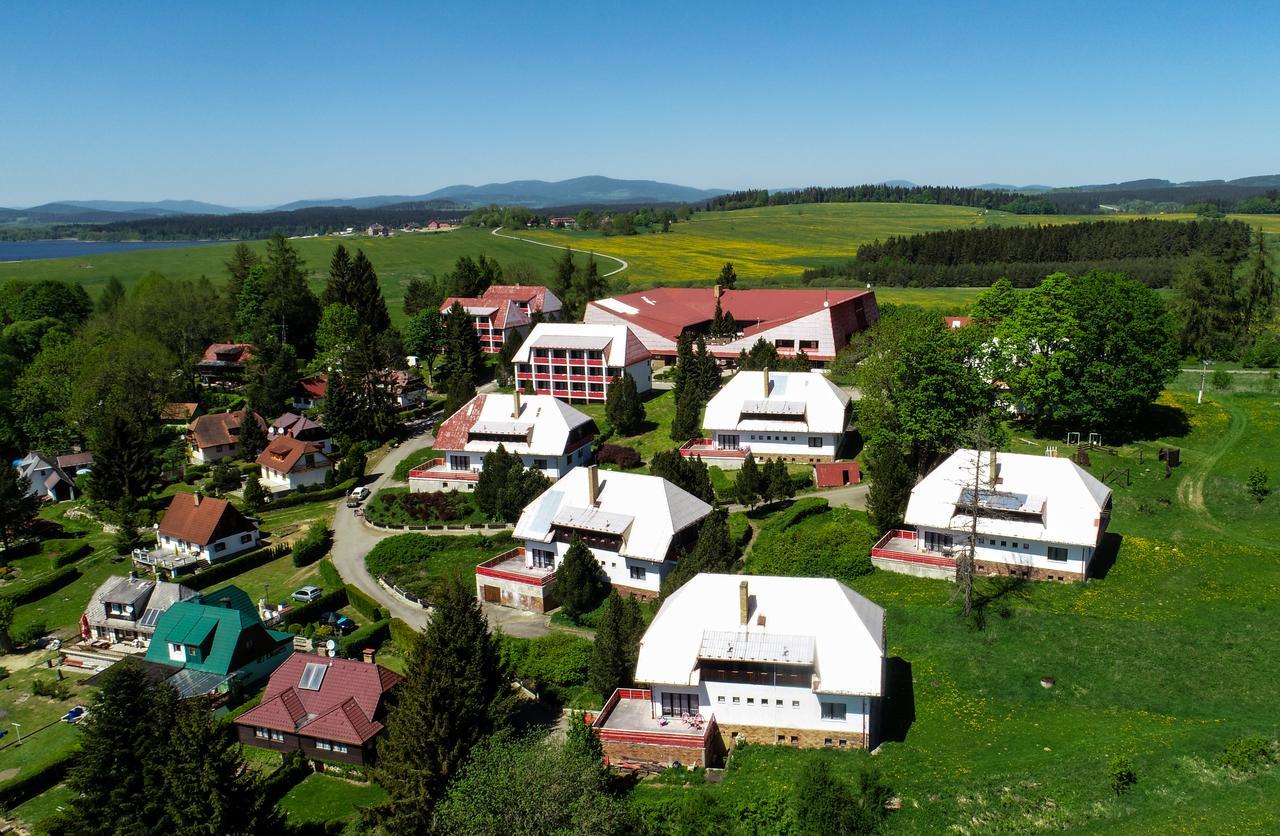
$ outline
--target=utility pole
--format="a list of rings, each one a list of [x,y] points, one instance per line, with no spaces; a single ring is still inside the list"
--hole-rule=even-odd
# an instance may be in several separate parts
[[[1205,385],[1205,380],[1210,360],[1202,360],[1202,372],[1199,390],[1197,400],[1198,405],[1202,403]]]

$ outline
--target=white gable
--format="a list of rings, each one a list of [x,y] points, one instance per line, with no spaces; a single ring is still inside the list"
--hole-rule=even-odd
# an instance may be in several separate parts
[[[628,341],[628,326],[619,324],[550,323],[545,322],[536,325],[522,344],[513,359],[515,363],[532,363],[532,348],[557,349],[588,349],[603,350],[605,364],[621,368],[627,365]],[[648,353],[633,336],[637,348],[647,357]],[[640,358],[633,355],[632,362],[637,362]]]
[[[571,430],[593,419],[556,398],[546,395],[520,395],[520,416],[515,415],[515,396],[511,394],[487,394],[475,422],[468,431],[468,435],[485,434],[511,436],[503,439],[469,439],[464,446],[464,451],[484,453],[495,450],[501,443],[508,452],[530,455],[558,456],[564,453],[568,444]]]
[[[708,402],[702,427],[709,432],[739,430],[786,430],[841,434],[845,429],[846,409],[850,396],[818,372],[769,372],[769,393],[765,394],[764,371],[740,371]],[[805,421],[784,420],[802,412]],[[744,418],[744,415],[766,416],[770,418]]]
[[[614,471],[598,471],[598,502],[593,506],[589,499],[588,483],[589,468],[578,466],[525,508],[516,524],[514,536],[518,539],[540,542],[551,542],[555,524],[621,535],[623,539],[620,555],[659,563],[664,560],[675,534],[701,522],[711,510],[711,506],[660,477]]]
[[[879,696],[882,692],[882,672],[884,652],[884,609],[834,579],[716,574],[699,574],[666,599],[641,641],[635,679],[644,684],[695,685],[699,682],[698,658],[752,658],[763,661],[783,659],[801,663],[811,657],[815,665],[815,692]],[[750,608],[746,625],[740,623],[740,583],[747,582]]]
[[[1095,477],[1067,458],[999,452],[997,456],[994,484],[988,458],[981,459],[979,504],[1014,512],[1009,519],[979,515],[978,533],[1071,545],[1092,546],[1097,543],[1100,519],[1112,492]],[[972,450],[958,450],[913,488],[904,520],[907,525],[939,529],[966,530],[972,517],[956,508],[965,491],[972,492],[977,454]]]

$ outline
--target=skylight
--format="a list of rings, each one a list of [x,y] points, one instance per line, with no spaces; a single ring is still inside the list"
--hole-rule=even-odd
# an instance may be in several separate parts
[[[325,663],[311,662],[306,664],[300,679],[299,689],[316,691],[320,690],[328,667]]]

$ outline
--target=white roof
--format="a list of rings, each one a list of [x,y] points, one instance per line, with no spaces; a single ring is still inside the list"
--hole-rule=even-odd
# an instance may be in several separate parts
[[[591,531],[601,531],[622,535],[620,555],[659,563],[664,561],[674,535],[700,522],[711,510],[711,506],[660,477],[614,471],[598,471],[598,501],[593,507],[588,498],[588,467],[576,467],[525,508],[515,527],[514,536],[519,539],[550,543],[556,525]]]
[[[528,455],[558,456],[564,453],[568,445],[571,430],[594,419],[550,395],[520,395],[520,417],[514,417],[514,394],[486,394],[479,414],[468,432],[469,436],[479,433],[508,435],[501,440],[468,440],[462,449],[468,452],[491,452],[501,444],[509,452]]]
[[[627,365],[629,327],[623,324],[550,323],[544,322],[535,326],[516,353],[513,362],[522,363],[532,362],[532,348],[565,349],[585,349],[604,350],[604,360],[608,366],[623,367]],[[630,340],[635,343],[631,351],[632,357],[631,362],[638,362],[640,354],[649,355],[633,334]]]
[[[769,390],[767,397],[764,391],[764,371],[740,371],[708,402],[702,426],[709,432],[739,430],[808,431],[826,433],[842,433],[845,429],[845,412],[850,396],[818,372],[768,372]],[[743,418],[744,415],[766,415],[773,419]],[[793,416],[803,416],[804,420],[794,420]]]
[[[648,684],[695,685],[699,682],[698,659],[757,661],[815,665],[814,692],[881,696],[884,649],[884,609],[837,581],[829,578],[754,576],[700,573],[668,597],[641,639],[635,681]],[[739,586],[744,581],[748,584],[749,612],[746,626],[740,623]]]
[[[979,515],[978,533],[1071,545],[1094,546],[1098,541],[1100,516],[1110,498],[1112,490],[1068,458],[998,452],[996,464],[996,484],[992,484],[988,457],[981,457],[978,505],[1021,518],[1008,519]],[[904,519],[907,525],[940,529],[967,530],[972,518],[962,510],[968,506],[974,480],[975,450],[961,449],[954,453],[913,488]]]

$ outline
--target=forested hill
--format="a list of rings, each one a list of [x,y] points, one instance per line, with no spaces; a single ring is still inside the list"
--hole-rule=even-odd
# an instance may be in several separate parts
[[[769,192],[763,189],[739,191],[719,196],[706,201],[703,208],[707,211],[722,211],[780,205],[823,203],[860,203],[865,202],[910,203],[967,206],[1024,213],[1051,214],[1057,210],[1053,205],[1040,200],[1039,196],[1031,197],[1006,191],[996,191],[978,188],[935,186],[913,186],[882,184],[865,184],[848,187],[811,187],[793,190]]]

